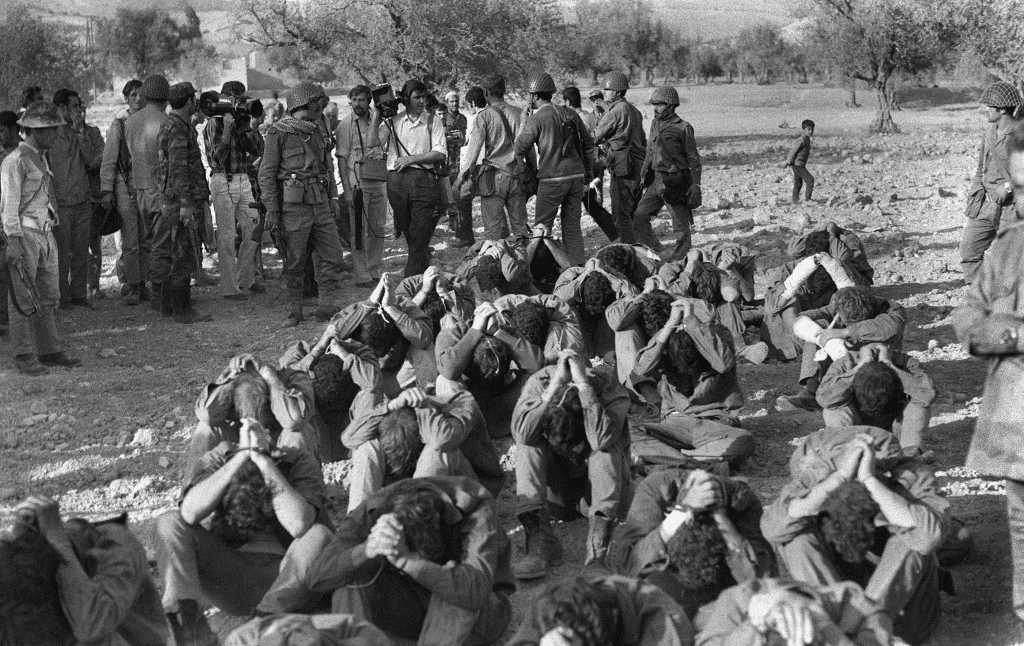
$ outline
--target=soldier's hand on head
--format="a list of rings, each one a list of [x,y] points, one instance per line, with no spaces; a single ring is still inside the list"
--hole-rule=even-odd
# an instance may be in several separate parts
[[[866,483],[868,479],[872,478],[876,476],[876,458],[874,449],[871,444],[869,439],[867,440],[860,436],[856,442],[861,446],[862,456],[859,463],[856,477],[861,483]]]
[[[17,507],[16,514],[21,518],[27,518],[32,517],[41,534],[52,544],[58,541],[66,541],[67,539],[64,523],[61,517],[58,503],[47,496],[39,495],[31,495]]]
[[[568,364],[573,382],[580,386],[589,385],[589,381],[587,377],[587,363],[583,357],[573,351],[573,355],[568,360]]]
[[[806,604],[797,600],[788,594],[786,599],[774,607],[766,619],[768,626],[778,632],[781,637],[786,640],[787,646],[806,646],[814,642],[814,628],[811,614]]]
[[[660,276],[654,275],[649,277],[645,280],[643,292],[645,294],[650,293],[654,291],[662,288],[661,283]]]
[[[241,427],[239,434],[239,447],[241,448],[263,452],[268,452],[271,446],[269,433],[258,420],[251,418],[243,418],[240,422]]]
[[[570,365],[570,361],[576,354],[574,350],[568,349],[564,349],[560,351],[556,364],[556,371],[553,380],[558,383],[563,384],[569,383],[572,377],[572,373]]]
[[[892,366],[892,350],[887,344],[878,344],[877,356],[879,362]]]
[[[683,490],[680,491],[676,501],[677,504],[686,506],[697,511],[701,511],[713,508],[721,504],[720,486],[717,480],[706,471],[698,469],[691,472],[687,477]]]
[[[422,276],[422,285],[421,290],[427,293],[434,291],[439,277],[440,277],[440,272],[436,266],[430,265],[424,272]]]
[[[844,451],[836,461],[836,471],[843,476],[845,480],[850,481],[856,477],[864,451],[863,446],[855,441],[850,443],[846,446]]]
[[[261,365],[252,354],[246,353],[232,357],[228,367],[230,372],[237,374],[248,370],[253,371],[258,371]]]
[[[542,223],[537,223],[533,228],[533,233],[534,237],[543,238],[551,238],[551,230],[549,226]]]
[[[400,397],[404,399],[405,405],[415,408],[421,408],[429,406],[431,402],[430,397],[423,388],[408,388],[401,393]]]
[[[364,552],[367,558],[371,559],[381,556],[391,559],[399,557],[398,545],[404,541],[404,529],[394,513],[387,513],[380,516],[372,527],[364,545]]]
[[[491,302],[483,302],[478,305],[474,312],[473,328],[482,331],[486,331],[488,320],[495,315],[497,311]]]

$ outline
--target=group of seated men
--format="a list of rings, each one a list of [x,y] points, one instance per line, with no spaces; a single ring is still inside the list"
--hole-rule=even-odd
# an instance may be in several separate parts
[[[608,644],[922,644],[937,627],[947,565],[966,549],[927,466],[923,441],[935,388],[919,364],[900,351],[906,314],[871,291],[872,271],[857,236],[832,224],[792,242],[793,261],[772,274],[763,302],[754,298],[754,259],[742,246],[717,245],[665,264],[646,247],[613,243],[577,267],[544,226],[527,245],[488,241],[474,246],[453,273],[435,267],[401,281],[386,273],[368,297],[337,312],[318,340],[291,345],[275,366],[243,354],[200,393],[179,507],[158,517],[155,544],[163,598],[151,579],[144,551],[121,520],[100,523],[61,519],[56,502],[36,496],[22,504],[15,530],[0,545],[9,585],[0,587],[3,632],[17,634],[29,600],[52,599],[27,622],[45,617],[55,643],[163,645],[170,633],[178,646],[218,644],[205,611],[251,618],[228,637],[228,644],[495,644],[514,631],[510,644],[594,646]],[[755,439],[739,422],[744,399],[736,362],[795,359],[802,353],[798,395],[778,398],[779,409],[822,410],[824,428],[800,440],[789,463],[790,481],[767,508],[744,480],[729,474],[755,452]],[[554,520],[589,520],[583,571],[543,588],[518,626],[510,626],[516,582],[542,579],[565,561]],[[508,484],[497,447],[512,436],[516,513],[525,541],[517,560],[495,501]],[[347,513],[331,515],[322,464],[349,459]]]

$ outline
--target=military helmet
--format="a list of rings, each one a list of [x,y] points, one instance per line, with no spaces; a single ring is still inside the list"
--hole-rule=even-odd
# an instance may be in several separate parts
[[[304,107],[322,95],[322,93],[318,86],[307,81],[299,83],[296,87],[289,91],[286,97],[287,101],[287,110],[289,114],[299,109]]]
[[[39,101],[31,104],[27,107],[24,113],[17,122],[19,126],[26,128],[50,128],[63,126],[66,122],[61,117],[56,106],[52,103],[44,101]]]
[[[145,99],[157,101],[164,101],[168,99],[169,93],[169,84],[166,78],[161,75],[148,75],[144,80],[140,88],[140,95]]]
[[[651,96],[650,101],[651,104],[662,103],[673,106],[678,106],[680,103],[678,92],[674,87],[668,86],[660,87],[655,89]]]
[[[604,80],[604,89],[615,91],[625,91],[629,89],[629,81],[627,76],[621,71],[612,71],[607,73]]]
[[[543,92],[552,94],[556,92],[556,87],[553,79],[549,73],[542,72],[532,76],[528,82],[528,93],[534,93]]]
[[[1000,81],[990,84],[984,91],[979,102],[983,105],[1000,108],[1010,108],[1024,105],[1024,101],[1016,88],[1012,84]]]

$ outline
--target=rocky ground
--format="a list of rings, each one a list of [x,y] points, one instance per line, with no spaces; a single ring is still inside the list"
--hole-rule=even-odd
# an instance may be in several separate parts
[[[695,125],[705,165],[705,206],[696,214],[695,245],[730,239],[758,250],[760,291],[765,272],[781,263],[788,239],[829,219],[860,233],[874,264],[879,293],[904,305],[910,316],[904,347],[925,364],[940,391],[926,441],[957,516],[973,529],[977,548],[967,562],[952,569],[959,595],[943,599],[945,615],[935,645],[1002,643],[1012,623],[1009,599],[1012,573],[1001,484],[979,479],[962,468],[982,393],[985,365],[967,355],[950,328],[950,313],[964,297],[957,250],[965,189],[975,164],[982,121],[969,104],[942,104],[923,96],[896,115],[907,134],[883,137],[862,134],[868,111],[839,109],[844,95],[836,90],[781,86],[772,88],[691,88],[684,91],[683,115]],[[185,327],[168,322],[146,307],[125,308],[117,298],[112,276],[103,277],[109,298],[97,301],[95,309],[58,313],[69,351],[83,358],[83,367],[28,380],[11,369],[9,341],[0,337],[0,416],[0,522],[7,522],[18,500],[35,491],[58,497],[66,513],[98,518],[129,510],[137,533],[151,547],[152,518],[176,504],[188,438],[194,423],[193,404],[200,387],[218,374],[231,356],[245,351],[273,361],[290,341],[318,337],[321,327],[313,321],[284,332],[277,327],[286,314],[281,285],[272,279],[268,293],[244,303],[223,302],[212,287],[194,291],[200,309],[214,315],[214,322]],[[773,364],[739,368],[747,404],[742,416],[758,440],[758,453],[741,470],[767,503],[785,482],[791,441],[821,426],[820,414],[775,412],[775,397],[796,391],[797,364]],[[797,124],[808,115],[820,123],[809,168],[819,178],[814,204],[789,205],[790,177],[779,167],[797,131],[779,124]],[[569,561],[552,576],[570,576],[582,565],[585,520],[559,526]],[[344,509],[343,463],[326,467],[337,514]],[[448,247],[448,231],[440,231],[434,240],[438,262],[453,267],[460,254]],[[512,492],[505,491],[497,503],[519,549]],[[517,621],[542,583],[522,585],[515,599]],[[387,262],[392,270],[404,264],[404,245],[388,241]],[[588,251],[607,242],[585,217]],[[366,295],[347,283],[344,297],[352,301]],[[277,277],[281,264],[270,256],[270,277]],[[657,229],[668,240],[670,224],[662,218]]]

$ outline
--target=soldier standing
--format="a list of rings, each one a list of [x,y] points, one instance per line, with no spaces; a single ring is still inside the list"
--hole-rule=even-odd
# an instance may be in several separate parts
[[[634,197],[640,178],[640,173],[646,149],[646,144],[640,111],[624,98],[630,85],[624,72],[614,71],[605,75],[604,96],[608,106],[607,111],[600,119],[594,131],[594,140],[597,145],[606,144],[608,169],[611,175],[612,211],[619,229],[619,242],[630,244],[635,242],[632,220],[635,203]]]
[[[673,231],[679,234],[672,258],[678,260],[684,259],[691,246],[692,209],[701,206],[701,180],[702,164],[696,145],[692,126],[674,112],[679,103],[679,97],[675,87],[660,87],[653,92],[650,101],[656,115],[651,127],[649,144],[640,177],[646,189],[636,208],[633,220],[636,240],[657,252],[661,252],[661,243],[654,235],[650,220],[666,205],[672,215]]]
[[[311,246],[317,255],[319,266],[319,317],[329,316],[337,310],[339,285],[342,271],[343,250],[336,220],[340,210],[330,151],[317,125],[323,121],[321,103],[318,97],[322,94],[313,83],[303,82],[288,93],[288,115],[267,129],[263,159],[258,174],[262,200],[267,209],[266,226],[272,231],[277,229],[284,235],[287,252],[284,261],[284,270],[291,310],[282,326],[294,327],[303,321],[302,297],[307,248]]]

